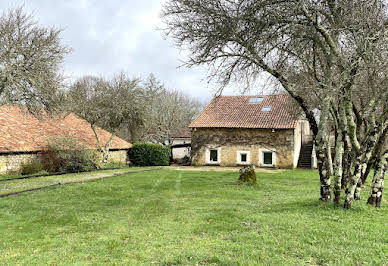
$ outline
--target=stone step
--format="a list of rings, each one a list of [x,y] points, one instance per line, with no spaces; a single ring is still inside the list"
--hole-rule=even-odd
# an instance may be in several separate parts
[[[307,145],[302,145],[299,157],[298,163],[298,167],[301,168],[311,168],[311,163],[312,159],[311,157],[313,149],[313,145],[309,144],[305,144]]]

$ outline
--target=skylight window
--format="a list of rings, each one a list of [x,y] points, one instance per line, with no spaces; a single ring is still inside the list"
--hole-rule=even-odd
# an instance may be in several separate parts
[[[266,107],[263,107],[261,111],[264,112],[269,112],[273,109],[269,106],[264,106]]]
[[[249,103],[260,103],[264,100],[263,99],[262,97],[254,97],[249,99]]]

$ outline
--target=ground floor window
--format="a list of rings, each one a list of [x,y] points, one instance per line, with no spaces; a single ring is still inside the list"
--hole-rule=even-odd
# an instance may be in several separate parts
[[[275,166],[276,154],[274,150],[260,149],[259,153],[260,163],[261,166],[266,166],[271,167]]]
[[[248,151],[238,151],[237,154],[237,163],[240,164],[249,164],[250,162],[250,152]]]
[[[206,160],[208,164],[219,164],[220,162],[220,153],[221,149],[219,148],[208,148],[206,152]]]
[[[213,162],[218,162],[218,150],[214,149],[211,149],[210,152],[210,161]]]
[[[263,153],[264,159],[263,161],[265,165],[273,165],[273,153],[271,152],[265,152]]]

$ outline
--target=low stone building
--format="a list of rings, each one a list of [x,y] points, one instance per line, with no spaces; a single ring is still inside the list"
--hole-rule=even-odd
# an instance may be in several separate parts
[[[209,165],[232,166],[248,165],[252,164],[261,167],[293,168],[297,167],[301,149],[303,144],[310,145],[311,137],[308,121],[302,119],[298,119],[290,97],[284,94],[277,95],[255,96],[222,96],[215,98],[189,126],[192,130],[192,145],[191,156],[193,165]],[[311,149],[308,154],[311,158]]]
[[[180,132],[180,133],[176,135],[172,138],[172,142],[171,146],[172,150],[172,156],[173,160],[177,160],[182,159],[186,157],[190,157],[191,149],[191,145],[190,147],[191,141],[191,130],[188,128],[183,128]]]
[[[85,146],[91,149],[96,149],[97,143],[94,133],[88,122],[71,113],[64,117],[58,118],[40,117],[39,119],[23,110],[18,106],[0,106],[0,173],[15,172],[20,170],[22,163],[26,164],[35,160],[40,160],[40,153],[50,140],[61,138],[73,138]],[[127,163],[128,158],[127,154],[131,144],[123,140],[118,137],[114,137],[111,147],[109,160],[110,162]],[[97,132],[102,143],[106,143],[112,134],[98,127]]]

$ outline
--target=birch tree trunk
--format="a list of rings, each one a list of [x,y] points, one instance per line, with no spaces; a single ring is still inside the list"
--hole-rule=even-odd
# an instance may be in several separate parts
[[[343,173],[343,163],[344,145],[344,141],[343,134],[341,130],[339,130],[338,135],[336,142],[335,164],[334,175],[334,203],[338,205],[339,203],[340,205],[341,189],[341,184]]]
[[[388,149],[381,157],[379,161],[376,165],[373,178],[372,183],[371,193],[368,199],[367,203],[377,208],[381,206],[382,195],[384,186],[384,179],[385,175],[388,165]]]
[[[371,130],[368,134],[368,136],[364,145],[363,150],[362,148],[363,153],[361,165],[361,176],[359,180],[358,181],[354,196],[355,200],[360,200],[361,198],[361,193],[362,183],[363,185],[362,179],[368,167],[368,164],[372,158],[373,152],[376,148],[376,144],[379,144],[380,134],[384,131],[380,132],[379,133],[379,128],[382,127],[382,124],[376,124],[374,118],[373,116],[371,119],[371,124],[372,126]]]
[[[343,136],[345,140],[344,142],[344,146],[343,165],[343,172],[341,182],[341,189],[345,189],[346,188],[348,184],[348,180],[350,179],[351,171],[353,164],[352,165],[351,154],[352,152],[349,139],[348,136]]]
[[[355,166],[354,172],[350,178],[349,183],[345,191],[346,196],[345,198],[344,207],[345,209],[349,209],[351,206],[359,179],[361,178],[361,170],[362,166],[361,161],[361,154],[357,156]]]
[[[330,165],[328,161],[329,159],[327,155],[328,154],[327,145],[330,145],[327,143],[328,137],[328,124],[329,110],[331,101],[331,97],[326,97],[324,100],[319,126],[319,130],[315,142],[317,158],[318,167],[320,176],[320,200],[324,202],[329,202],[331,199],[331,194]]]
[[[365,183],[369,175],[371,169],[375,168],[377,163],[378,163],[378,155],[382,152],[386,138],[388,134],[388,127],[386,127],[379,136],[377,144],[372,153],[372,154],[371,158],[367,164],[367,167],[362,177],[362,184],[366,184]]]
[[[349,180],[349,183],[345,191],[345,195],[346,195],[344,203],[344,208],[348,210],[351,206],[359,179],[361,178],[362,160],[362,154],[361,150],[360,145],[357,138],[357,129],[356,125],[354,121],[351,98],[352,100],[352,94],[349,89],[345,94],[346,99],[345,100],[345,105],[344,105],[346,112],[348,130],[350,142],[353,152],[356,156],[354,163],[355,167],[352,175]]]
[[[369,133],[365,143],[362,148],[358,150],[358,155],[356,159],[356,165],[353,176],[352,175],[350,185],[346,191],[346,197],[344,207],[349,209],[351,206],[351,202],[353,199],[360,200],[361,196],[362,179],[361,178],[365,172],[367,168],[367,164],[371,158],[374,149],[376,144],[378,144],[378,129],[380,125],[373,124],[373,127]],[[352,197],[351,193],[354,193],[353,197]]]

